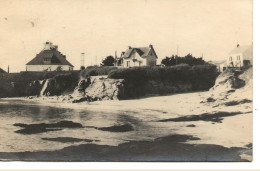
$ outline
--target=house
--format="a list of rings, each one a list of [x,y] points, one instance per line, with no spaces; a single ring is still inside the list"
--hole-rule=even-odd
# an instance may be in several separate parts
[[[235,48],[229,53],[227,62],[227,66],[230,67],[244,67],[249,66],[253,64],[253,45],[241,46],[238,44],[236,48]]]
[[[117,58],[115,64],[117,66],[121,66],[126,68],[128,67],[147,66],[156,66],[156,62],[158,58],[154,49],[152,45],[150,45],[146,47],[133,47],[129,46],[129,47],[126,51],[121,54],[120,58]]]
[[[226,60],[219,60],[217,61],[208,61],[209,64],[215,65],[218,71],[218,72],[222,72],[225,71],[226,67],[227,67]]]
[[[58,51],[58,46],[56,45],[54,45],[50,42],[48,41],[44,43],[44,48],[40,53],[36,55],[36,57],[26,64],[26,70],[29,71],[62,71],[60,70],[66,71],[73,70],[73,68],[74,66],[67,60],[65,55]]]
[[[8,73],[5,71],[1,68],[0,69],[0,73]]]

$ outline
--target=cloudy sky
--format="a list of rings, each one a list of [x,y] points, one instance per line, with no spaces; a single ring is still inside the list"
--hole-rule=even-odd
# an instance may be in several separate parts
[[[17,72],[25,69],[25,64],[33,58],[43,49],[43,43],[48,40],[58,45],[61,52],[66,55],[68,60],[78,69],[80,65],[80,52],[86,52],[86,65],[95,64],[97,56],[97,62],[109,55],[114,55],[116,50],[118,54],[122,51],[125,51],[130,44],[133,47],[153,45],[159,58],[158,63],[166,56],[170,56],[175,54],[179,45],[179,55],[185,55],[189,52],[198,57],[203,55],[205,60],[212,60],[225,59],[229,51],[236,46],[237,42],[243,45],[252,44],[252,0],[94,0],[0,0],[0,67],[6,70],[8,65],[10,65],[10,72]]]

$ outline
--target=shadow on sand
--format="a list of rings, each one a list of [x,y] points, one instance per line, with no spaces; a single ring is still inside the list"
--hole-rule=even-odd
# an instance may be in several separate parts
[[[72,146],[66,147],[60,150],[52,151],[28,152],[0,153],[0,159],[3,160],[35,161],[123,161],[170,161],[241,161],[248,161],[240,159],[240,154],[245,153],[251,154],[252,150],[248,148],[234,148],[236,147],[228,148],[219,145],[199,144],[190,144],[184,143],[190,140],[198,140],[199,138],[194,137],[186,135],[172,135],[170,136],[158,138],[153,141],[134,141],[123,143],[117,146],[113,146],[92,144],[84,144],[77,146]]]
[[[64,143],[75,142],[91,142],[95,141],[96,142],[100,140],[83,139],[78,138],[66,137],[58,137],[56,138],[42,138],[42,140],[53,141]]]
[[[80,123],[76,123],[71,121],[60,121],[60,122],[49,124],[44,123],[36,124],[28,124],[18,123],[14,124],[14,126],[18,126],[24,128],[16,131],[15,131],[16,133],[27,134],[35,134],[44,132],[53,131],[61,130],[63,128],[83,128],[83,127]]]
[[[195,121],[206,121],[217,122],[221,123],[224,117],[235,116],[235,115],[244,114],[241,112],[218,112],[214,113],[205,113],[198,115],[191,115],[180,117],[167,119],[159,120],[159,122],[170,122],[168,121],[178,122]]]

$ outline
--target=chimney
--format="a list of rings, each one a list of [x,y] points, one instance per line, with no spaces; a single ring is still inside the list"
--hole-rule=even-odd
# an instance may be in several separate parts
[[[117,51],[115,51],[115,60],[117,57]]]
[[[153,45],[150,44],[149,47],[152,48],[153,48]]]
[[[52,43],[48,41],[46,42],[45,42],[44,46],[44,50],[50,50],[52,46]]]
[[[132,49],[132,47],[130,46],[127,47],[130,49]]]
[[[84,68],[85,64],[85,53],[81,53],[81,66],[83,66]]]
[[[237,44],[237,47],[239,47],[239,44]]]

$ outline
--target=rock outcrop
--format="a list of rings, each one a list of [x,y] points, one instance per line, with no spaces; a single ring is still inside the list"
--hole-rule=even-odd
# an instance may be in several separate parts
[[[251,89],[252,91],[252,68],[250,68],[243,72],[229,71],[224,72],[217,77],[215,84],[209,91],[209,92],[207,99],[203,102],[214,102],[220,100],[234,99],[234,94],[238,98],[244,94],[246,95]]]
[[[40,92],[40,96],[48,96],[61,95],[68,94],[72,93],[74,89],[77,85],[78,79],[74,77],[72,77],[74,76],[69,74],[67,75],[60,75],[53,77],[55,78],[46,79],[44,83]]]
[[[35,80],[37,81],[33,81],[26,85],[26,96],[31,96],[40,95],[40,93],[44,84],[46,81],[47,80]]]
[[[124,98],[124,80],[122,79],[111,79],[99,77],[93,77],[89,80],[85,79],[80,80],[77,87],[76,87],[72,96],[73,96],[75,102],[87,101],[106,100],[116,100]]]

